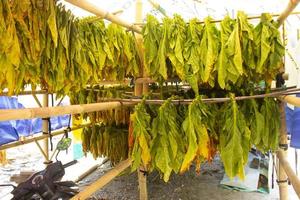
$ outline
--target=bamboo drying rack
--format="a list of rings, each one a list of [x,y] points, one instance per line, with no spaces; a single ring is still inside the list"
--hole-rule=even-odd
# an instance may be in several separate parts
[[[10,110],[0,111],[0,121],[7,120],[20,119],[21,115],[25,119],[37,117],[47,117],[65,114],[73,114],[77,113],[98,111],[103,110],[107,110],[119,107],[124,103],[116,102],[106,102],[104,103],[100,103],[85,105],[78,105],[50,108],[45,108],[23,109],[22,112],[14,110]],[[131,24],[96,6],[85,0],[64,0],[70,3],[85,10],[105,19],[122,26],[137,33],[141,33],[141,29],[137,24],[142,24],[138,19],[136,24],[132,24]],[[91,185],[86,188],[72,199],[76,200],[88,198],[95,192],[106,184],[131,165],[132,160],[129,159],[122,162]],[[276,154],[280,162],[279,169],[284,175],[278,178],[282,180],[288,176],[298,195],[299,195],[299,179],[295,177],[288,163],[285,159],[285,152],[280,151]],[[279,15],[273,15],[275,16],[279,16],[277,20],[280,26],[292,12],[299,2],[300,0],[290,0],[286,9]],[[147,199],[146,177],[139,175],[140,195],[140,199]],[[147,85],[142,80],[141,83],[137,83],[135,87],[135,95],[141,96],[140,95],[148,92]],[[279,99],[285,102],[300,106],[300,100],[297,98],[288,96],[284,96]],[[288,197],[288,193],[286,183],[279,185],[280,189],[280,200],[286,200]],[[280,141],[285,145],[286,131],[284,126],[281,132],[281,137],[285,139]],[[141,0],[137,0],[137,6],[141,9],[137,9],[137,14],[142,12],[141,7],[142,7]],[[47,100],[44,100],[43,106],[48,106]],[[142,73],[142,77],[146,77],[146,73]],[[251,17],[248,19],[254,19],[257,17]],[[150,79],[145,78],[146,82]],[[49,96],[46,93],[44,97]],[[47,145],[45,145],[47,150],[48,150]]]

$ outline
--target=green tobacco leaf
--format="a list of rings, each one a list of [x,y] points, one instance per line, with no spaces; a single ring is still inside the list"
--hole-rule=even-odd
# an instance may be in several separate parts
[[[53,43],[54,41],[54,46],[57,47],[58,39],[58,34],[56,21],[55,10],[55,6],[54,2],[52,3],[51,1],[50,6],[50,15],[47,21],[48,25],[49,28],[51,33],[52,39]]]
[[[167,18],[166,17],[163,21],[162,30],[162,36],[161,38],[159,47],[158,52],[157,64],[159,67],[158,71],[161,76],[166,80],[168,77],[168,71],[166,61],[169,51],[169,41],[170,27],[171,19]]]
[[[170,28],[170,35],[169,39],[170,45],[170,50],[168,54],[168,58],[169,58],[172,64],[172,66],[175,70],[177,75],[178,75],[181,80],[185,80],[184,65],[185,61],[183,55],[184,45],[186,38],[186,24],[183,19],[183,18],[178,15],[174,15],[174,17],[171,21],[171,24],[169,24]]]
[[[229,61],[229,59],[226,53],[226,44],[231,34],[232,33],[234,20],[233,21],[230,17],[226,16],[220,23],[221,27],[220,35],[221,39],[221,49],[219,54],[217,66],[218,76],[218,80],[219,86],[223,89],[225,88],[227,79],[227,69]]]
[[[247,15],[244,13],[240,11],[239,11],[237,15],[237,17],[239,28],[239,36],[241,44],[241,48],[243,60],[244,63],[248,70],[249,69],[255,69],[255,60],[254,51],[255,46],[254,41],[254,29],[253,25],[248,22]]]
[[[154,164],[159,171],[164,174],[164,181],[167,182],[173,170],[176,174],[178,172],[182,161],[183,155],[182,133],[181,133],[178,115],[176,107],[171,103],[172,97],[164,102],[158,111],[157,117],[153,120],[152,129],[153,139],[153,143],[151,146],[151,154],[155,157],[155,162]]]
[[[261,107],[261,111],[260,111],[264,117],[264,122],[265,126],[263,131],[264,133],[261,139],[260,148],[265,151],[270,150],[270,149],[274,151],[278,148],[279,131],[280,125],[280,121],[279,104],[274,99],[270,98],[265,98],[263,103]],[[272,119],[274,120],[269,120]]]
[[[204,31],[200,46],[201,51],[199,56],[202,62],[203,69],[204,69],[202,78],[203,82],[208,82],[212,72],[215,71],[215,65],[218,57],[219,47],[219,32],[216,27],[215,24],[210,22],[211,18],[209,18],[209,17],[205,19]]]
[[[220,152],[222,160],[223,161],[226,174],[231,178],[237,176],[243,179],[245,175],[244,168],[245,164],[247,163],[248,153],[250,149],[250,132],[247,126],[246,127],[246,122],[243,113],[239,112],[238,106],[232,96],[231,102],[224,106],[223,114],[222,116],[224,127],[220,131]]]
[[[203,103],[200,96],[197,96],[195,100],[190,104],[187,112],[186,117],[182,125],[185,136],[185,140],[187,144],[187,151],[184,157],[181,167],[180,172],[182,173],[189,169],[189,167],[196,157],[199,157],[206,160],[210,157],[209,152],[210,144],[209,137],[207,129],[208,129],[208,124],[209,120],[208,120],[211,115],[208,108],[206,104]]]
[[[158,20],[153,16],[148,14],[147,18],[147,22],[142,31],[143,34],[145,51],[144,58],[144,64],[147,71],[151,76],[155,76],[158,72],[157,58],[158,54],[159,45],[161,34],[161,29]]]
[[[132,166],[132,171],[136,171],[141,164],[147,169],[148,169],[151,160],[150,147],[150,138],[151,140],[150,131],[150,117],[146,110],[144,102],[142,102],[135,107],[135,111],[130,117],[131,120],[133,124],[133,135],[135,140],[134,145],[133,151],[131,156],[134,161],[134,163]]]

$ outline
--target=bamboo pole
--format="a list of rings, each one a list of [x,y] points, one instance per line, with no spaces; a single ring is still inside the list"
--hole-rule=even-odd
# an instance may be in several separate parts
[[[43,106],[40,102],[36,95],[37,94],[32,94],[32,95],[34,99],[38,105],[39,107],[43,107]]]
[[[141,165],[137,171],[138,177],[139,200],[146,200],[148,199],[147,186],[147,179],[146,175],[141,172],[145,170]],[[140,68],[142,72],[142,77],[148,76],[146,74],[146,73],[144,65],[144,52],[143,39],[141,35],[136,35],[137,48],[138,48],[139,55],[141,62],[140,61],[141,65]],[[135,22],[140,23],[142,23],[143,19],[143,4],[142,0],[136,0],[136,11]],[[148,83],[136,83],[135,86],[135,96],[141,96],[148,93]]]
[[[39,94],[45,94],[48,92],[45,90],[40,90],[36,91],[22,91],[18,93],[13,95],[14,96],[26,95]],[[8,92],[2,92],[1,94],[0,92],[0,96],[10,96]]]
[[[300,92],[300,88],[292,88],[294,89],[290,89],[282,91],[278,91],[270,93],[264,94],[255,95],[247,96],[238,96],[234,98],[237,101],[244,100],[261,98],[272,97],[272,98],[277,97],[282,97],[282,95],[290,94],[294,92]],[[144,100],[142,99],[109,99],[107,100],[114,101],[119,101],[123,103],[132,104],[132,105],[137,104],[143,101],[145,101],[146,104],[155,104],[159,105],[164,103],[165,101],[166,100],[157,99],[153,100],[149,99]],[[221,103],[231,101],[231,98],[227,97],[223,97],[225,98],[204,98],[201,100],[205,103]],[[177,100],[175,99],[170,101],[174,104],[190,104],[195,99],[179,99]]]
[[[287,103],[288,103],[294,106],[299,107],[300,107],[300,98],[292,96],[281,96],[279,99],[284,102]]]
[[[281,162],[277,162],[277,177],[279,188],[279,190],[280,200],[288,200],[288,178],[286,173]],[[284,104],[282,101],[280,104],[280,120],[281,124],[280,128],[279,147],[282,148],[284,157],[287,157],[287,149],[288,145],[287,140],[286,121],[285,110]]]
[[[122,172],[126,169],[131,166],[132,161],[131,159],[127,159],[127,160],[121,162],[116,166],[108,172],[106,173],[95,182],[86,188],[85,189],[75,196],[70,199],[72,200],[82,200],[87,199],[98,190],[105,186],[107,184],[116,177]]]
[[[255,15],[257,16],[253,16],[247,17],[248,20],[259,19],[261,18],[261,15]],[[218,19],[216,20],[212,20],[209,22],[214,23],[219,23],[223,21],[223,19]],[[143,26],[146,24],[144,23],[134,23],[135,25],[139,26]],[[299,15],[300,13],[300,12],[293,12],[288,15]],[[274,19],[274,17],[278,17],[281,15],[279,14],[271,14],[271,15]],[[205,21],[200,21],[197,23],[203,24],[204,22]],[[187,24],[189,24],[188,22]]]
[[[15,120],[22,119],[43,118],[47,118],[47,117],[63,115],[70,114],[75,114],[87,112],[101,111],[105,110],[109,110],[120,107],[121,106],[121,102],[104,102],[106,103],[100,103],[86,104],[80,105],[62,106],[54,107],[42,108],[38,108],[16,109],[10,109],[0,110],[0,121]]]
[[[97,164],[93,166],[83,173],[77,177],[74,181],[74,182],[78,182],[80,181],[89,175],[103,165],[110,160],[107,158],[106,158],[99,164]]]
[[[167,17],[167,15],[165,9],[163,7],[162,8],[160,4],[152,0],[148,0],[148,1],[153,7],[154,8],[158,10],[163,16]]]
[[[89,12],[94,14],[107,20],[122,26],[127,28],[135,32],[140,33],[141,33],[141,28],[133,24],[131,24],[125,21],[109,12],[104,10],[93,4],[85,0],[65,0],[65,1],[70,3]]]
[[[299,200],[300,198],[300,180],[298,176],[295,173],[290,165],[288,161],[285,157],[285,152],[281,150],[280,149],[277,153],[277,156],[282,167],[286,173],[295,191],[298,196]]]
[[[286,19],[292,12],[297,6],[300,1],[300,0],[290,0],[286,8],[280,15],[277,20],[279,26],[281,26]]]
[[[49,145],[48,138],[44,138],[42,142],[43,142],[43,149],[41,149],[41,153],[42,151],[45,158],[45,162],[44,162],[46,165],[50,163],[51,161],[49,159]],[[49,123],[48,119],[45,119],[45,116],[42,120],[42,132],[45,136],[46,135],[49,133]],[[42,107],[47,109],[49,105],[49,98],[48,93],[44,94],[43,95],[43,100]],[[36,140],[35,142],[38,144]],[[35,100],[38,101],[38,99]],[[19,111],[17,110],[16,110],[17,112]]]
[[[35,142],[40,151],[44,157],[46,161],[46,164],[49,163],[49,155],[46,154],[46,153],[41,146],[38,141],[35,140]]]
[[[42,140],[50,137],[48,136],[50,135],[44,134],[42,135],[33,137],[25,139],[25,140],[13,142],[8,144],[1,145],[0,147],[0,151],[3,150],[5,150],[11,148],[16,147],[27,144],[37,141]],[[60,131],[55,131],[50,134],[53,136],[57,136],[65,133],[65,130],[58,130]],[[75,130],[80,129],[82,128],[90,125],[90,123],[86,124],[84,124],[76,127],[72,127],[71,129],[72,131]]]

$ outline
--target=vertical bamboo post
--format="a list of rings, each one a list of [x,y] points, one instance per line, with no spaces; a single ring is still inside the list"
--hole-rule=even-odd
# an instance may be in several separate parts
[[[286,125],[285,107],[283,102],[281,102],[280,105],[280,122],[281,120],[280,134],[279,143],[280,147],[283,151],[283,156],[286,157],[287,157],[287,153],[288,147],[287,149],[288,142],[287,138]],[[278,169],[277,176],[279,177],[277,177],[279,188],[279,190],[280,200],[288,200],[288,183],[287,179],[288,179],[287,175],[281,163],[278,160],[277,165],[278,165],[277,168]]]
[[[47,138],[43,140],[43,150],[45,154],[45,162],[44,162],[46,165],[49,164],[50,160],[49,159],[49,153],[48,138]],[[43,118],[42,121],[42,130],[43,134],[48,134],[49,132],[49,123],[48,119]],[[42,106],[44,107],[48,107],[49,106],[48,93],[44,94],[43,95],[43,102]]]
[[[6,151],[7,150],[0,150],[0,165],[6,165],[7,164]]]
[[[283,156],[287,158],[288,143],[287,138],[286,119],[285,108],[285,104],[282,102],[280,102],[280,124],[281,122],[280,131],[279,146],[283,151]],[[288,178],[286,173],[282,165],[282,163],[277,160],[277,168],[278,172],[277,173],[277,177],[279,188],[279,192],[280,200],[288,200]],[[282,35],[283,45],[286,46],[285,29],[285,25],[283,21],[282,24]],[[283,61],[283,65],[281,69],[281,73],[285,71],[285,56],[284,54]]]
[[[139,191],[139,196],[140,200],[146,200],[148,199],[147,190],[147,178],[145,174],[141,172],[144,170],[141,166],[140,169],[136,172],[138,173]],[[139,56],[141,60],[141,64],[142,74],[141,74],[144,78],[145,72],[145,70],[143,64],[144,64],[143,59],[143,39],[141,35],[136,35],[137,44],[139,53]],[[136,14],[135,19],[136,17],[136,23],[142,23],[143,19],[143,5],[142,0],[136,0]],[[135,96],[141,96],[144,92],[144,94],[148,92],[148,89],[145,84],[136,84],[135,87]]]

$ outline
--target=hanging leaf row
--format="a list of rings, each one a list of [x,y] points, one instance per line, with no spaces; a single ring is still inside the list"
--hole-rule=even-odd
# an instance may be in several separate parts
[[[271,15],[266,13],[262,14],[260,22],[255,26],[249,23],[246,15],[242,12],[238,12],[237,19],[232,19],[227,16],[217,26],[209,16],[205,19],[203,24],[196,19],[192,19],[187,24],[178,14],[171,18],[164,18],[161,25],[155,17],[148,15],[147,22],[143,29],[143,33],[145,50],[144,64],[147,70],[148,75],[155,80],[160,81],[175,77],[188,82],[191,86],[197,95],[199,84],[205,84],[211,87],[218,86],[223,89],[228,89],[231,85],[236,86],[240,86],[245,82],[257,83],[262,80],[266,81],[273,80],[282,65],[282,60],[284,53],[284,48],[281,41],[280,33],[277,27],[277,23],[273,20]]]
[[[124,80],[125,77],[138,75],[139,71],[138,67],[139,65],[134,36],[131,32],[127,32],[118,25],[112,24],[105,26],[103,20],[96,17],[90,17],[82,19],[75,18],[73,14],[65,9],[61,4],[57,5],[55,0],[32,0],[16,1],[2,0],[0,4],[0,88],[2,92],[6,87],[10,94],[16,94],[24,89],[25,85],[30,84],[33,90],[38,86],[44,87],[50,92],[55,92],[59,94],[68,94],[72,92],[77,92],[88,84],[96,83],[102,80]]]
[[[137,105],[134,112],[131,117],[132,128],[129,129],[129,136],[133,135],[133,148],[129,151],[133,160],[132,171],[137,170],[141,165],[150,172],[157,169],[162,175],[163,179],[167,182],[172,172],[177,173],[183,173],[188,170],[192,163],[195,164],[197,173],[200,172],[201,163],[212,160],[217,151],[219,151],[226,173],[231,178],[237,176],[243,180],[245,174],[244,169],[248,159],[248,153],[252,145],[254,145],[263,152],[270,150],[276,150],[278,146],[279,128],[280,121],[279,116],[278,104],[275,99],[267,98],[260,100],[248,100],[237,103],[231,93],[231,101],[220,106],[213,104],[204,104],[198,95],[189,106],[176,106],[170,101],[174,98],[167,99],[160,107],[149,107],[143,102]]]

